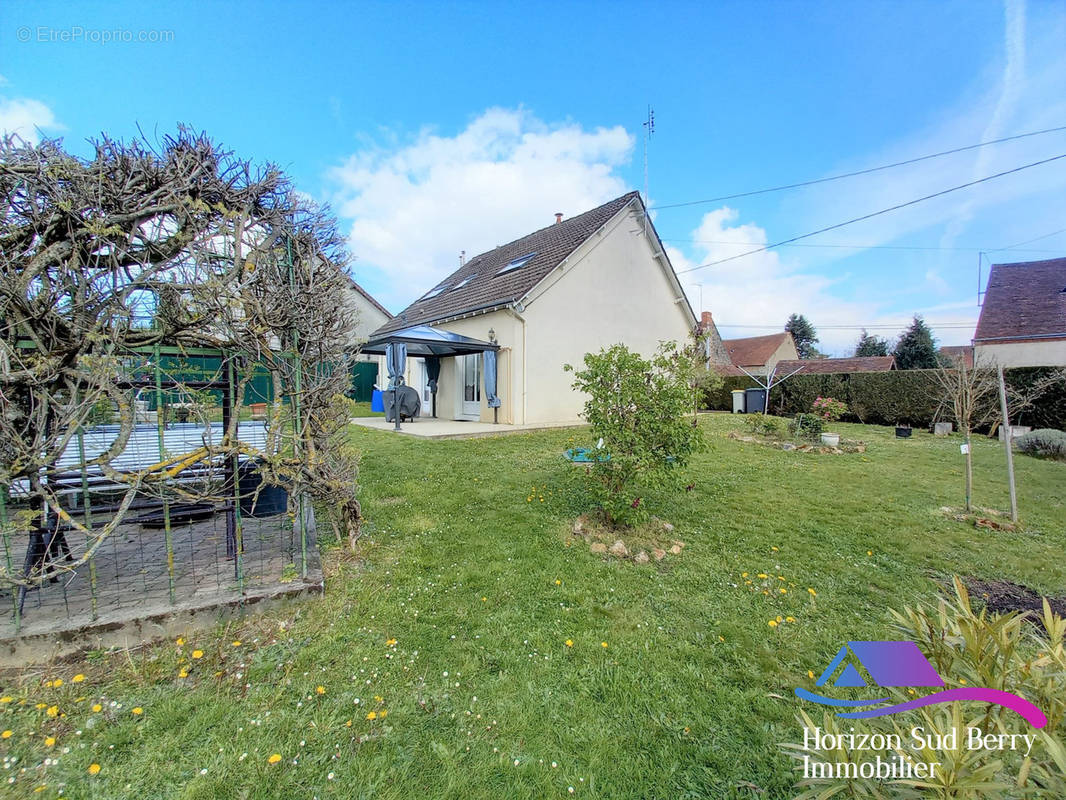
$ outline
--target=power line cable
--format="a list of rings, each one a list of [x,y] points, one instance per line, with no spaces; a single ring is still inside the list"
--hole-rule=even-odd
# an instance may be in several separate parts
[[[955,247],[921,246],[829,243],[822,244],[816,243],[794,243],[780,246],[812,248],[868,249],[930,251],[967,252],[981,252],[986,253],[1007,250],[1018,252],[1043,253],[1058,253],[1061,249],[1021,249],[1017,246],[993,249],[973,247]],[[704,240],[700,239],[665,237],[661,241],[668,242],[681,242],[701,244],[728,245],[748,245],[752,242],[736,241]],[[1055,234],[1048,235],[1017,244],[1026,244],[1043,238],[1047,238]],[[1054,233],[1066,232],[1065,228]]]
[[[970,150],[1014,140],[1066,130],[1066,126],[1052,128],[1029,132],[952,149],[880,166],[822,178],[706,199],[669,204],[650,206],[648,210],[661,210],[717,202],[804,187],[872,173]]]
[[[1010,246],[982,251],[986,253],[1006,251],[1017,251],[1017,248],[1023,245],[1042,240],[1066,232],[1066,227],[1047,234],[1023,241]],[[1035,250],[1029,252],[1058,252],[1056,251],[1045,251]]]
[[[759,253],[849,225],[879,216],[994,179],[1066,158],[1066,153],[1027,164],[943,190],[839,223],[745,252],[680,271],[676,274],[683,274],[718,265],[747,256]]]

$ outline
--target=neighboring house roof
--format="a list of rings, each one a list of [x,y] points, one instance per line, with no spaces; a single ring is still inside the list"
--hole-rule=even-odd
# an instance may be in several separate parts
[[[384,314],[388,319],[392,319],[393,315],[370,294],[354,280],[351,276],[346,274],[346,276],[354,289],[376,308]]]
[[[548,226],[475,257],[450,275],[376,331],[376,334],[420,324],[428,324],[467,313],[515,303],[532,289],[578,247],[631,202],[640,193],[630,192],[594,209]]]
[[[1051,260],[992,265],[974,340],[975,344],[986,342],[1054,338],[1066,338],[1066,257]]]
[[[974,358],[973,347],[968,344],[963,346],[941,346],[940,353],[947,358],[953,361],[962,359],[966,368],[972,368],[974,363]]]
[[[733,365],[746,367],[755,366],[764,366],[778,349],[791,335],[787,331],[769,335],[728,340],[723,341]]]
[[[861,357],[785,360],[777,362],[776,369],[779,377],[793,372],[798,369],[801,374],[826,374],[888,371],[895,368],[895,359],[892,355],[882,357]]]

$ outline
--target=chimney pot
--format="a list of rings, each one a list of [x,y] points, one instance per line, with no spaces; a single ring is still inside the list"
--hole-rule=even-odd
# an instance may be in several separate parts
[[[561,212],[556,212],[555,215],[556,221],[555,219],[556,224],[562,223],[561,222],[563,217],[563,213]]]

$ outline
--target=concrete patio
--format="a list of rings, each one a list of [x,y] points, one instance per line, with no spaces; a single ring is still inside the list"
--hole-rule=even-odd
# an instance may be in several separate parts
[[[558,428],[569,428],[584,427],[583,423],[560,422],[535,423],[519,425],[438,419],[430,417],[420,417],[413,421],[402,423],[400,433],[414,437],[435,439],[456,438],[471,438],[510,434]],[[394,432],[394,424],[386,421],[382,415],[377,417],[354,417],[349,420],[353,424],[376,430]]]

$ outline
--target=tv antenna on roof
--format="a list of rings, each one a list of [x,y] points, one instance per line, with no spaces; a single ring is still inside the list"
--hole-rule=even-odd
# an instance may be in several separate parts
[[[654,132],[654,109],[649,105],[646,122],[642,123],[644,130],[644,202],[646,207],[649,203],[648,184],[648,161],[649,141],[651,136]]]

